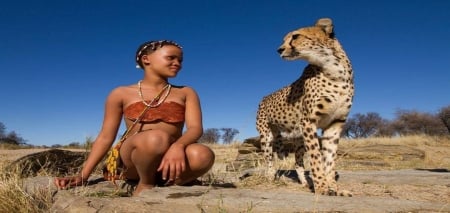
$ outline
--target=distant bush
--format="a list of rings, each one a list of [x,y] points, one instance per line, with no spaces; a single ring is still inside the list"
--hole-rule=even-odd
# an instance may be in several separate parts
[[[21,137],[14,131],[6,132],[6,127],[1,121],[0,124],[0,144],[20,145],[24,145],[26,144],[26,140]]]
[[[200,143],[209,143],[214,144],[219,143],[220,138],[224,144],[229,144],[234,141],[235,136],[240,132],[236,129],[232,128],[219,128],[221,129],[215,128],[207,128],[209,129],[205,129],[203,134],[199,140]]]
[[[219,129],[215,128],[211,128],[204,130],[203,135],[200,137],[199,142],[202,143],[218,143],[220,136]]]
[[[446,127],[448,131],[449,135],[450,133],[450,104],[449,106],[441,108],[439,112],[438,111],[438,115],[441,120]]]
[[[402,135],[421,135],[421,134],[433,136],[442,136],[449,135],[450,131],[450,106],[448,106],[440,109],[438,113],[434,114],[421,112],[413,110],[397,110],[396,117],[392,120],[383,119],[377,112],[371,112],[364,114],[357,113],[347,119],[347,121],[343,129],[342,136],[349,138],[367,138],[373,136],[384,136],[386,137]]]

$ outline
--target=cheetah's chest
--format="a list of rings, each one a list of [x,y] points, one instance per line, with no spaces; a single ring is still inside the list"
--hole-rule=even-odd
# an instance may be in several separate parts
[[[276,126],[280,132],[288,138],[297,137],[301,134],[300,121],[304,118],[315,120],[319,128],[325,128],[336,119],[340,119],[345,120],[350,110],[353,94],[353,85],[349,82],[336,82],[319,75],[314,77],[303,78],[289,86],[282,89],[271,95],[270,100],[267,104],[270,105],[271,110],[268,111],[271,123]]]

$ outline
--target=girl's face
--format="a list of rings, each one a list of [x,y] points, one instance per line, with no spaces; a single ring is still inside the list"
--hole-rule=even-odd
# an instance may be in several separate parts
[[[147,71],[147,68],[164,76],[171,77],[175,77],[182,67],[183,55],[182,50],[176,46],[170,45],[166,45],[162,47],[147,55],[142,55],[142,60],[144,64],[148,64],[148,66],[145,66]]]

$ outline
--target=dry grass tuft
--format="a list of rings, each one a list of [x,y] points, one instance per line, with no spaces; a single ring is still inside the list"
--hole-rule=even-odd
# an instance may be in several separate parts
[[[339,147],[340,154],[337,160],[338,169],[353,170],[378,170],[382,169],[433,168],[450,168],[450,137],[438,137],[422,135],[413,135],[413,136],[391,137],[393,138],[377,137],[353,140],[342,140]]]
[[[18,173],[2,172],[0,176],[0,212],[48,212],[51,206],[52,202],[52,194],[50,190],[42,189],[37,189],[32,192],[25,191],[23,185],[23,181]],[[0,165],[0,170],[4,171],[3,165]]]
[[[357,146],[366,145],[392,145],[392,144],[408,146],[421,146],[425,145],[430,146],[446,146],[450,147],[450,137],[444,137],[421,135],[409,135],[411,136],[391,137],[375,137],[356,139],[347,139],[341,140],[340,146],[345,147],[359,145]]]

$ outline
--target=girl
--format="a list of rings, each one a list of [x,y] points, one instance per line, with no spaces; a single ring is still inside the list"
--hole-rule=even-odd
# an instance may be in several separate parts
[[[136,53],[136,61],[139,67],[144,70],[144,77],[136,84],[115,88],[107,97],[103,124],[100,132],[93,144],[92,149],[79,175],[71,177],[55,178],[55,183],[58,188],[65,188],[81,185],[86,182],[96,166],[104,157],[114,142],[122,119],[125,120],[126,127],[130,129],[123,144],[119,149],[120,157],[125,169],[123,174],[126,179],[133,180],[139,180],[133,196],[139,195],[142,190],[152,188],[162,180],[166,184],[182,185],[192,181],[204,174],[211,168],[214,162],[214,152],[208,147],[196,142],[203,133],[202,116],[199,98],[194,89],[186,86],[177,86],[169,84],[168,79],[175,77],[182,67],[183,54],[181,46],[171,41],[164,40],[146,42],[139,47]],[[186,131],[182,132],[185,125]]]

